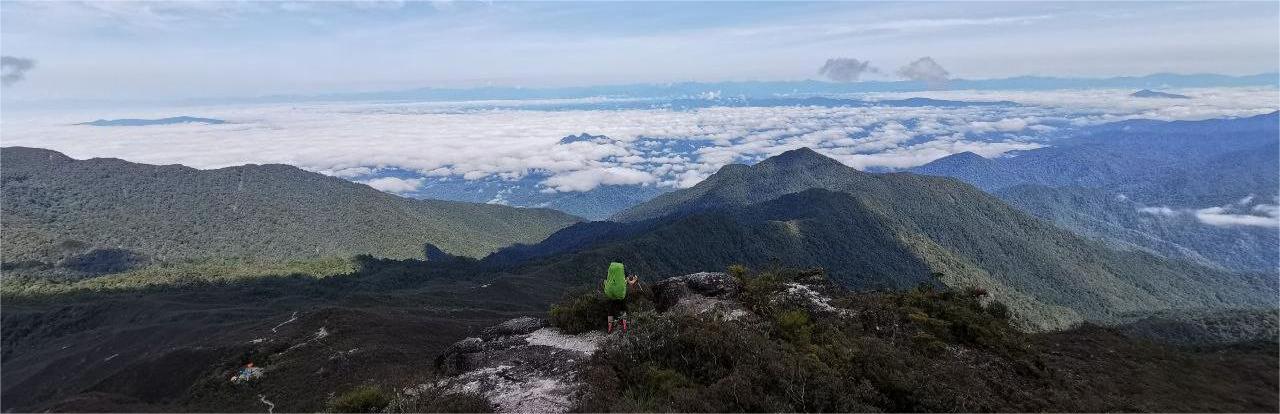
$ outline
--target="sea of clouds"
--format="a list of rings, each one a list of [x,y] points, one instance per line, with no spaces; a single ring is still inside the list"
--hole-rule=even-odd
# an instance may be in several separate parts
[[[1277,90],[1273,88],[1176,89],[1194,99],[1146,99],[1129,97],[1130,90],[989,91],[953,91],[856,95],[848,98],[871,100],[922,97],[967,101],[1010,100],[1019,106],[909,107],[717,107],[696,109],[544,110],[537,106],[549,102],[383,103],[314,103],[172,108],[149,110],[6,114],[0,127],[2,145],[55,149],[75,158],[112,157],[150,164],[182,164],[198,168],[217,168],[250,163],[281,163],[363,182],[387,192],[410,193],[432,178],[515,180],[537,175],[545,192],[589,191],[603,185],[647,185],[676,188],[690,187],[729,163],[752,162],[792,149],[808,146],[857,169],[887,170],[914,167],[957,152],[971,151],[986,157],[1045,146],[1077,127],[1127,119],[1187,120],[1263,114],[1276,110]],[[219,118],[230,123],[217,125],[191,124],[134,127],[94,127],[74,124],[100,118],[159,118],[179,115]],[[561,144],[562,137],[584,133],[609,137]],[[417,172],[417,177],[378,176],[385,169]]]

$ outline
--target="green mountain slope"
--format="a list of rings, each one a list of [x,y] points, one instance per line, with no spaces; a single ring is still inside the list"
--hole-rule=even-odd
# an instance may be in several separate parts
[[[1143,250],[1163,256],[1236,271],[1275,272],[1280,261],[1280,236],[1274,228],[1262,227],[1222,227],[1205,224],[1188,214],[1169,215],[1140,212],[1141,205],[1127,198],[1119,197],[1102,190],[1079,187],[1063,187],[1055,188],[1039,185],[1022,184],[996,191],[995,195],[1017,208],[1083,236],[1104,241],[1117,248]]]
[[[218,257],[289,259],[366,254],[395,258],[422,257],[426,243],[456,255],[480,256],[511,244],[536,242],[555,231],[578,221],[576,217],[548,209],[523,209],[493,205],[400,198],[363,185],[283,165],[249,165],[204,171],[179,165],[145,165],[114,159],[75,160],[57,152],[40,149],[10,147],[0,150],[3,182],[4,260],[7,264],[26,261],[63,262],[88,254],[126,256],[160,260]]]
[[[856,288],[901,287],[932,279],[934,273],[942,274],[940,282],[952,286],[979,286],[1010,306],[1024,326],[1035,329],[1058,328],[1084,320],[1111,320],[1124,314],[1162,309],[1225,308],[1269,305],[1276,289],[1273,279],[1256,275],[1239,275],[1189,263],[1166,260],[1144,252],[1117,251],[1038,220],[973,187],[951,179],[904,174],[872,174],[860,172],[806,149],[791,151],[752,166],[730,166],[695,187],[664,195],[619,215],[637,229],[611,232],[632,234],[592,244],[579,241],[573,252],[538,258],[546,276],[572,274],[577,269],[591,269],[590,264],[621,259],[640,270],[663,274],[702,270],[737,263],[761,265],[776,261],[789,265],[825,266],[835,280]]]

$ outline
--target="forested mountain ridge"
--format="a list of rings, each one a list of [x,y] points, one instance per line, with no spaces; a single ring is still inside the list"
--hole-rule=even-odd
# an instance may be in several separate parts
[[[1055,142],[1053,146],[1018,152],[1000,158],[986,159],[971,153],[955,154],[912,169],[916,173],[958,178],[990,192],[1018,184],[1039,184],[1053,187],[1074,186],[1105,189],[1146,204],[1202,207],[1229,203],[1251,194],[1263,199],[1275,198],[1280,187],[1280,111],[1251,117],[1168,122],[1148,120],[1123,121],[1086,128],[1074,137]]]
[[[1052,222],[1079,235],[1104,241],[1119,248],[1144,250],[1163,256],[1236,271],[1275,272],[1280,261],[1280,237],[1273,227],[1222,227],[1203,224],[1190,214],[1167,215],[1143,212],[1143,206],[1128,198],[1118,197],[1103,190],[1072,186],[1050,187],[1041,185],[1021,184],[995,191],[995,195],[1018,209]]]
[[[988,159],[969,152],[951,155],[911,170],[916,173],[953,177],[987,190],[1018,208],[1077,233],[1122,247],[1141,249],[1177,259],[1190,260],[1233,270],[1273,273],[1280,271],[1279,237],[1274,226],[1226,226],[1196,221],[1195,211],[1232,205],[1239,210],[1275,205],[1280,193],[1280,111],[1254,117],[1182,121],[1129,120],[1085,128],[1078,136],[1055,142],[1053,146]]]
[[[532,273],[544,278],[574,275],[594,263],[620,260],[647,274],[669,274],[721,267],[736,263],[759,267],[775,261],[784,265],[824,267],[836,282],[858,289],[898,289],[932,281],[955,287],[980,286],[1011,307],[1021,324],[1032,329],[1054,329],[1087,320],[1108,320],[1129,313],[1165,309],[1264,307],[1277,289],[1273,280],[1255,275],[1239,275],[1190,263],[1167,260],[1142,252],[1112,250],[1011,208],[997,198],[956,180],[905,173],[877,174],[860,172],[807,149],[795,149],[752,166],[731,165],[696,186],[668,194],[624,212],[620,224],[579,224],[558,232],[539,245],[508,248],[486,259],[497,262],[529,261]]]
[[[17,147],[0,148],[2,159],[5,262],[50,261],[97,248],[122,250],[160,260],[214,257],[247,257],[288,259],[366,254],[394,258],[423,257],[424,244],[432,244],[452,254],[478,257],[510,244],[536,242],[552,232],[580,220],[575,217],[550,209],[525,209],[494,205],[400,198],[360,184],[283,165],[248,165],[210,170],[200,170],[179,165],[146,165],[115,159],[75,160],[55,151]]]

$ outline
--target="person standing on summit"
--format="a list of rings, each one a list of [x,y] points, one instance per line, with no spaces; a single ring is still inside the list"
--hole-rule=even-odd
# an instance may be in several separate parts
[[[604,283],[604,292],[608,300],[608,320],[607,331],[612,334],[615,324],[615,319],[620,322],[620,326],[623,332],[627,331],[626,310],[626,294],[630,287],[636,284],[638,279],[634,276],[626,277],[623,263],[613,262],[609,265],[607,277]]]

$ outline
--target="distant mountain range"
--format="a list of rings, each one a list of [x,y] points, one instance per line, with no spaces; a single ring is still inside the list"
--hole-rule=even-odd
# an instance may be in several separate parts
[[[1100,125],[1078,131],[1072,138],[1054,141],[1051,147],[1016,152],[994,159],[987,159],[972,153],[955,154],[912,169],[916,173],[956,177],[986,190],[996,190],[1016,184],[1039,184],[1056,187],[1072,185],[1090,188],[1102,188],[1149,205],[1208,206],[1227,204],[1250,194],[1263,199],[1273,199],[1280,190],[1280,174],[1271,173],[1280,170],[1280,153],[1275,148],[1280,142],[1280,111],[1267,114],[1244,118],[1213,119],[1200,121],[1171,121],[1133,120]]]
[[[355,183],[283,165],[249,165],[211,170],[200,170],[178,165],[145,165],[114,159],[76,160],[50,150],[7,146],[0,151],[3,167],[4,260],[7,266],[25,262],[35,264],[82,263],[86,269],[113,269],[109,262],[123,262],[119,268],[136,261],[220,257],[246,257],[285,259],[362,255],[398,258],[423,258],[426,243],[452,254],[478,257],[510,244],[536,242],[555,231],[580,220],[573,216],[549,209],[525,209],[496,205],[401,198]]]
[[[1280,265],[1280,242],[1275,227],[1213,226],[1193,219],[1195,211],[1247,202],[1243,208],[1263,209],[1259,205],[1275,205],[1280,187],[1280,112],[1246,118],[1167,122],[1143,120],[1127,121],[1087,128],[1074,138],[1055,142],[1054,146],[987,159],[972,153],[955,154],[911,170],[918,173],[954,177],[990,191],[1015,206],[1071,230],[1129,248],[1138,248],[1172,257],[1239,270],[1275,273]]]
[[[806,148],[783,153],[752,166],[730,165],[693,187],[665,194],[613,216],[621,223],[581,223],[555,233],[540,244],[507,248],[485,259],[491,266],[523,265],[535,278],[596,277],[580,272],[617,259],[644,275],[663,275],[724,267],[730,264],[821,266],[835,279],[849,287],[898,289],[924,283],[982,287],[1010,306],[1026,326],[1037,329],[1058,328],[1085,320],[1109,320],[1128,313],[1161,309],[1265,306],[1276,291],[1274,278],[1256,275],[1239,275],[1189,263],[1172,261],[1142,252],[1112,250],[1018,211],[992,196],[958,181],[906,173],[875,174],[858,171]]]
[[[79,123],[75,125],[101,126],[139,126],[162,125],[197,123],[206,124],[223,124],[228,123],[224,120],[209,118],[203,118],[187,116],[179,116],[177,117],[171,117],[155,119],[132,119],[128,118],[122,119],[99,119],[94,121]]]
[[[356,101],[366,100],[385,101],[458,101],[481,100],[565,99],[597,97],[652,98],[695,98],[711,93],[724,97],[739,97],[760,98],[874,92],[914,92],[941,89],[966,90],[1036,90],[1102,88],[1173,88],[1251,86],[1280,86],[1280,74],[1271,73],[1243,76],[1208,74],[1160,74],[1104,78],[1070,78],[1029,76],[995,79],[954,79],[942,84],[913,81],[871,81],[839,83],[812,80],[796,81],[688,82],[657,84],[634,84],[544,88],[506,87],[448,88],[424,88],[390,91],[339,93],[316,95],[277,95],[233,100],[239,102]],[[226,102],[226,99],[192,100],[196,103]]]
[[[1154,91],[1148,89],[1144,89],[1133,93],[1129,96],[1143,98],[1159,98],[1182,99],[1190,99],[1189,96],[1164,92]]]
[[[722,96],[716,93],[715,96],[675,97],[649,97],[633,99],[570,101],[521,102],[518,107],[532,109],[553,111],[562,110],[613,110],[646,109],[689,110],[718,107],[903,107],[911,108],[926,107],[952,108],[969,107],[1012,107],[1020,104],[1010,101],[972,101],[950,100],[916,97],[901,99],[861,99],[835,98],[823,96],[805,96],[801,97],[764,95],[760,96],[736,95]],[[485,103],[485,106],[502,107],[503,103]]]

